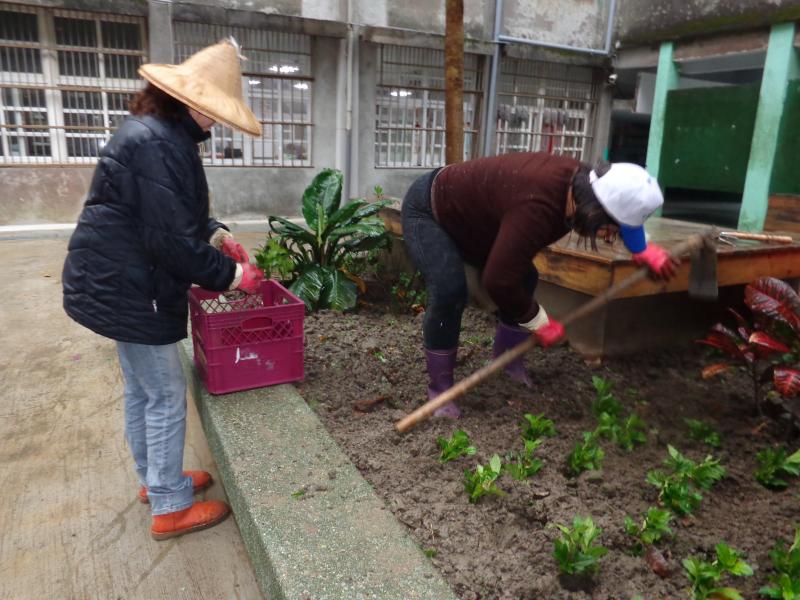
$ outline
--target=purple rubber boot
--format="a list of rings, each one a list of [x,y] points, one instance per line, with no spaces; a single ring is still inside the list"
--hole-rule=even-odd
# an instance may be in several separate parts
[[[527,340],[531,335],[530,331],[524,328],[511,326],[498,321],[496,327],[496,331],[493,348],[493,357],[496,358],[508,350]],[[505,372],[514,380],[530,388],[534,387],[528,375],[524,365],[524,356],[520,356],[505,367]]]
[[[428,374],[430,379],[428,386],[428,399],[431,400],[452,387],[454,382],[453,373],[456,361],[457,348],[449,350],[425,350]],[[455,419],[460,418],[460,411],[455,403],[451,402],[436,410],[433,416]]]

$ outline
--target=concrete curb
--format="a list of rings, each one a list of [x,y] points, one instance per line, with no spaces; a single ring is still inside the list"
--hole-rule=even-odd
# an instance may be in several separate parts
[[[341,600],[345,599],[456,600],[456,596],[331,437],[293,386],[283,385],[214,397],[205,390],[193,365],[190,339],[181,344],[183,365],[199,411],[205,433],[262,590],[269,600]]]

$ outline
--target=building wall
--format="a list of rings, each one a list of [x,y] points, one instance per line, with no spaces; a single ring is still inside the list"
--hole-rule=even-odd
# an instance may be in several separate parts
[[[400,168],[375,168],[375,135],[374,131],[376,98],[377,44],[363,43],[360,47],[360,60],[358,96],[360,108],[358,118],[358,187],[350,192],[365,198],[371,195],[375,186],[380,185],[387,196],[402,198],[410,184],[418,177],[430,169]]]
[[[602,48],[605,42],[608,14],[610,6],[609,0],[568,1],[550,0],[506,0],[503,18],[504,33],[509,36],[587,48]]]
[[[270,214],[297,215],[303,190],[319,170],[326,167],[346,168],[347,135],[344,126],[344,70],[348,0],[177,0],[170,5],[173,18],[226,25],[274,28],[283,31],[305,32],[313,36],[313,135],[312,166],[303,168],[243,167],[206,167],[215,214],[226,219],[263,218]],[[426,168],[385,169],[375,167],[376,45],[368,40],[379,30],[389,43],[442,47],[445,16],[444,2],[425,0],[352,0],[352,21],[361,26],[354,80],[352,151],[349,158],[353,180],[348,191],[351,196],[370,196],[375,185],[380,185],[388,196],[402,197],[407,188]],[[94,169],[90,166],[44,167],[0,167],[0,181],[5,188],[0,213],[0,224],[19,224],[76,221]],[[502,33],[525,38],[584,47],[603,46],[609,0],[506,0]],[[494,25],[495,0],[465,0],[465,31],[473,46],[488,53]],[[90,11],[151,15],[147,0],[17,0],[30,5]],[[156,39],[151,39],[150,51],[165,57],[170,51],[171,39],[158,48]],[[558,56],[568,62],[596,63],[596,59],[584,55]],[[529,46],[516,46],[517,54],[528,52]]]
[[[94,169],[90,166],[70,166],[66,167],[0,167],[0,184],[2,191],[0,198],[0,225],[18,224],[71,223],[75,222],[83,204],[84,198],[90,184]]]
[[[313,124],[312,167],[305,168],[239,167],[205,167],[212,199],[212,209],[216,215],[230,219],[262,219],[269,215],[296,216],[300,214],[300,205],[303,191],[322,168],[336,167],[337,108],[337,71],[339,40],[333,38],[315,37],[312,42],[312,58],[315,73],[314,96],[312,103]]]
[[[717,32],[752,29],[775,23],[800,19],[800,0],[627,0],[623,5],[616,22],[618,37],[628,45],[644,44],[649,42],[688,37],[700,34],[706,35]]]

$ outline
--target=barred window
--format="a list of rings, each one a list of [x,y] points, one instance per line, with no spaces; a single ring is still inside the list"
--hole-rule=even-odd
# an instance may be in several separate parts
[[[434,167],[445,164],[445,109],[444,52],[440,50],[388,45],[382,45],[379,49],[378,63],[379,67],[376,95],[375,167],[403,168]],[[464,62],[464,159],[476,157],[482,97],[482,75],[479,55],[465,54]]]
[[[591,150],[592,135],[595,110],[598,99],[598,74],[594,68],[511,58],[503,58],[498,83],[495,146],[494,150],[496,154],[524,151],[542,151],[585,159]]]
[[[176,59],[181,62],[200,49],[230,36],[236,39],[246,60],[242,64],[243,76],[242,80],[243,96],[262,126],[262,137],[254,138],[219,124],[211,128],[212,137],[203,147],[204,164],[212,165],[267,166],[275,167],[311,166],[312,120],[312,107],[311,103],[313,86],[310,37],[306,35],[242,28],[183,22],[174,22]]]
[[[144,19],[136,17],[48,9],[0,3],[0,164],[26,164],[91,163],[127,114],[127,100],[142,86],[136,72],[146,56]]]

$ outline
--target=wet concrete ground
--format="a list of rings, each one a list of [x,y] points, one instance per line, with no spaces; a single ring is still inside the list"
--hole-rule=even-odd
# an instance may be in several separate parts
[[[137,482],[124,436],[122,384],[114,343],[73,323],[63,312],[60,276],[68,239],[0,240],[0,425],[0,599],[216,599],[262,599],[235,520],[231,518],[215,528],[162,542],[151,540],[149,508],[136,500]],[[217,473],[190,398],[185,459],[185,468],[202,468]],[[208,499],[226,499],[221,484],[216,484],[203,495]]]

